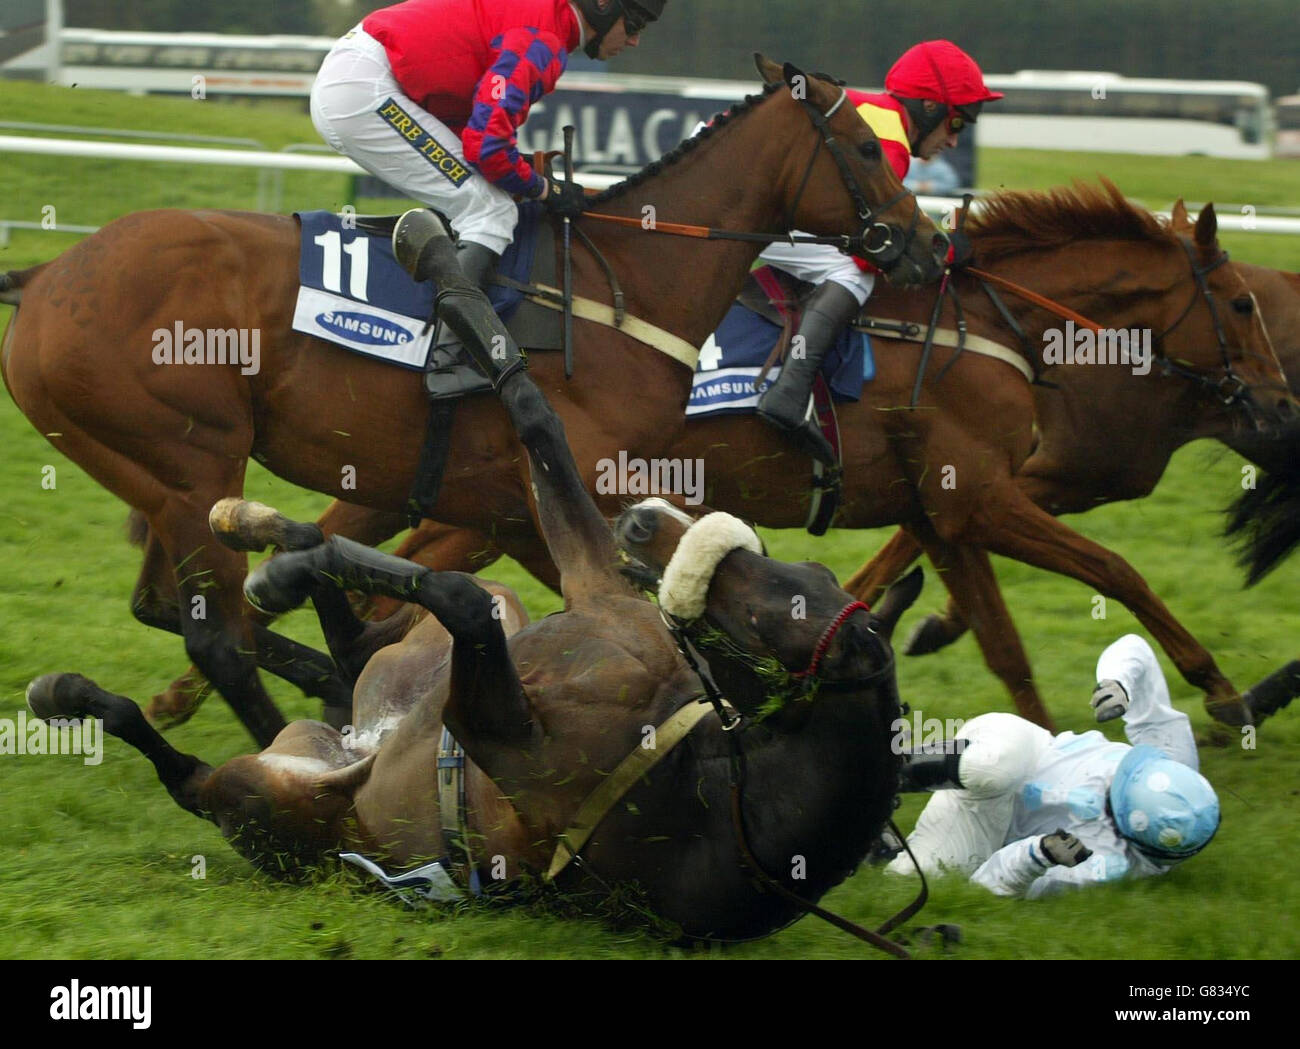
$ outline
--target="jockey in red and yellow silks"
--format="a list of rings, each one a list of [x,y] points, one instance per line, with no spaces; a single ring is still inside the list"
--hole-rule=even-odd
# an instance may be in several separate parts
[[[460,242],[462,267],[471,280],[482,284],[513,237],[518,215],[513,196],[537,199],[556,212],[574,214],[582,210],[582,188],[542,176],[517,152],[517,131],[532,105],[555,88],[570,53],[580,47],[593,58],[606,59],[639,42],[639,33],[662,13],[667,0],[409,0],[371,13],[333,48],[322,64],[311,94],[312,121],[328,144],[401,191],[445,216]]]
[[[818,286],[806,303],[798,332],[776,381],[760,396],[756,413],[785,433],[803,451],[828,465],[834,465],[834,453],[813,417],[810,394],[816,373],[845,325],[853,319],[870,296],[876,277],[875,267],[829,246],[776,244],[762,252],[761,260]],[[960,130],[975,121],[983,104],[1004,97],[987,89],[977,63],[949,41],[930,41],[911,47],[889,71],[883,95],[848,90],[848,99],[881,141],[883,153],[901,180],[907,174],[912,156],[928,159],[956,145]],[[963,263],[961,237],[951,236],[955,246],[948,262]]]

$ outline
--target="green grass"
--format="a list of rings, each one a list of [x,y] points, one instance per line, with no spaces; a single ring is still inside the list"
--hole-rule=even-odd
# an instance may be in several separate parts
[[[166,797],[147,762],[115,740],[106,740],[103,765],[87,768],[78,758],[0,756],[0,924],[7,932],[0,953],[7,957],[584,958],[854,958],[873,955],[863,945],[811,919],[758,944],[693,953],[665,947],[646,936],[520,910],[414,914],[355,888],[353,879],[338,874],[309,887],[282,886],[256,873],[225,845],[215,828],[183,813]],[[1300,826],[1294,770],[1300,718],[1288,711],[1261,729],[1257,749],[1203,747],[1202,768],[1219,790],[1225,822],[1213,846],[1166,877],[1033,904],[1000,900],[955,878],[938,882],[918,923],[958,922],[967,941],[950,955],[963,958],[1287,958],[1300,951],[1300,896],[1289,863]],[[143,703],[186,665],[180,640],[139,626],[127,609],[140,555],[121,538],[125,507],[59,456],[4,397],[0,419],[0,717],[17,717],[26,683],[39,673],[74,669]],[[1242,688],[1297,655],[1296,564],[1291,562],[1253,591],[1244,593],[1217,532],[1218,513],[1240,484],[1239,460],[1216,448],[1195,445],[1181,452],[1155,495],[1141,503],[1106,507],[1070,523],[1130,560]],[[134,209],[160,205],[249,207],[256,189],[253,177],[206,169],[7,157],[0,215],[39,217],[42,203],[55,203],[62,221],[97,223]],[[999,560],[998,572],[1049,704],[1065,729],[1091,728],[1087,704],[1096,656],[1105,643],[1136,626],[1113,602],[1104,621],[1092,619],[1091,593],[1077,583]],[[981,161],[989,184],[1040,187],[1103,171],[1151,206],[1166,206],[1173,191],[1195,198],[1293,204],[1294,165],[987,151]],[[269,108],[151,99],[0,83],[0,110],[31,120],[260,137],[273,146],[315,138],[305,114]],[[1011,707],[968,637],[940,656],[900,662],[902,695],[926,717],[961,718]],[[789,531],[767,535],[775,557],[820,559],[844,577],[875,551],[889,533],[833,533],[822,540]],[[216,763],[248,750],[248,740],[218,697],[169,737],[177,747]],[[827,897],[824,904],[854,920],[877,923],[905,901],[909,889],[867,868]],[[299,518],[314,518],[328,501],[252,468],[247,492]],[[1238,258],[1296,268],[1294,238],[1239,235],[1223,238]],[[18,234],[0,257],[0,269],[32,264],[73,243],[60,233]],[[343,179],[286,180],[287,207],[335,207]],[[551,611],[557,600],[510,564],[490,573],[517,586],[534,616]],[[1196,693],[1165,663],[1176,703],[1202,732],[1210,726]],[[289,717],[314,716],[317,705],[273,681],[273,693]],[[287,632],[310,644],[321,640],[309,614],[290,616]],[[943,600],[932,572],[928,589],[901,629]],[[909,798],[898,815],[906,830],[922,799]],[[43,466],[57,470],[57,488],[41,488]],[[206,878],[191,878],[195,856],[206,857]]]

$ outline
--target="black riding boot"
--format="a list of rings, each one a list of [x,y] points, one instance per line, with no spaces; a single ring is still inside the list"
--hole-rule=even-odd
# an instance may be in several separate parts
[[[495,273],[501,256],[484,245],[468,241],[460,241],[457,246],[457,257],[461,270],[470,282],[486,291],[489,280]]]
[[[474,362],[498,389],[507,376],[526,367],[526,360],[495,314],[482,289],[495,270],[499,256],[483,245],[466,241],[455,247],[439,218],[427,209],[414,209],[401,216],[393,230],[393,250],[398,261],[416,281],[433,280],[438,287],[438,311],[444,321],[438,344],[457,338],[463,342]],[[489,346],[483,344],[484,332],[494,333]],[[472,293],[466,283],[478,291]]]
[[[924,745],[907,753],[906,760],[900,775],[900,793],[914,793],[946,789],[962,789],[959,771],[961,757],[967,743],[966,739],[955,739],[936,745]]]
[[[806,305],[799,330],[777,380],[760,398],[756,411],[767,422],[786,433],[800,449],[828,466],[835,466],[834,452],[810,413],[810,396],[817,371],[842,330],[858,313],[860,306],[855,296],[843,286],[833,281],[827,281],[815,289]],[[793,355],[801,339],[803,354],[797,358]]]

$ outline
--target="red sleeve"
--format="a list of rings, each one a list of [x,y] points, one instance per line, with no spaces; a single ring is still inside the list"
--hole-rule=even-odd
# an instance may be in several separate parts
[[[517,147],[517,129],[524,121],[532,104],[554,88],[567,63],[567,52],[553,33],[529,27],[509,29],[491,43],[498,55],[477,86],[470,118],[462,135],[466,158],[490,181],[509,193],[530,197],[536,197],[542,190],[543,180],[519,153]]]

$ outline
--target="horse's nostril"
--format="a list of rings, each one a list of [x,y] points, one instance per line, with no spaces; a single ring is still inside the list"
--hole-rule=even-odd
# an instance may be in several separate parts
[[[947,236],[942,233],[937,233],[932,239],[932,249],[935,260],[942,262],[946,260],[950,246],[950,242]]]

